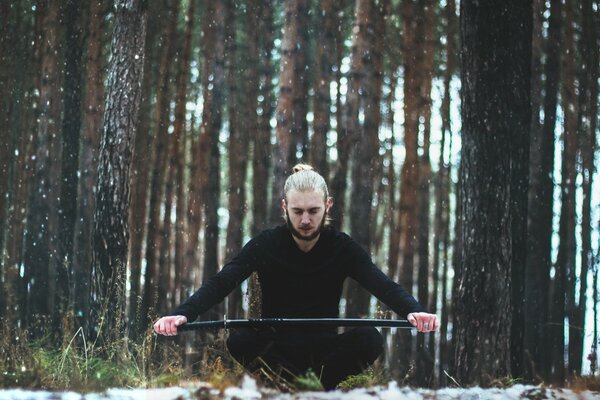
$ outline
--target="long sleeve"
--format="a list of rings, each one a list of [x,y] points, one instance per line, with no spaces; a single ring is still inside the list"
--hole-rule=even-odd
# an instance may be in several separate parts
[[[253,241],[249,241],[236,257],[224,265],[221,271],[207,281],[189,298],[172,312],[168,315],[183,315],[190,321],[194,320],[200,315],[219,303],[248,277],[255,269],[254,257],[253,255],[257,244]]]
[[[386,276],[373,262],[369,254],[359,245],[353,241],[349,245],[349,258],[351,261],[351,267],[349,276],[354,279],[367,290],[388,306],[401,317],[405,317],[409,314],[415,312],[424,312],[425,310],[412,295],[411,295],[401,286]]]

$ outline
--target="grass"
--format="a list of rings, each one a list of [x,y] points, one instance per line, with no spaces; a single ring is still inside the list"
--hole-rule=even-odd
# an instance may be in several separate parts
[[[150,332],[139,343],[123,342],[111,344],[110,348],[99,348],[97,344],[87,341],[83,331],[79,329],[57,345],[57,341],[50,337],[46,337],[30,342],[26,341],[27,333],[22,331],[3,332],[0,344],[0,387],[15,387],[33,389],[57,390],[100,391],[112,387],[155,387],[175,384],[184,374],[178,349],[173,345],[165,351],[170,355],[169,362],[156,362],[154,347],[156,339]]]
[[[195,373],[185,368],[181,353],[181,346],[172,340],[155,336],[149,329],[139,343],[125,340],[110,344],[108,348],[100,348],[99,341],[90,343],[80,328],[59,340],[48,337],[29,342],[26,332],[7,328],[8,324],[2,324],[0,343],[0,388],[15,387],[29,389],[42,389],[54,391],[71,390],[82,392],[98,392],[112,387],[145,388],[179,385],[184,382],[208,382],[211,387],[221,390],[239,384],[246,373],[240,364],[234,361],[225,349],[225,337],[223,333],[215,340],[210,340],[212,346],[203,346],[204,351],[194,366]],[[254,376],[261,386],[267,386],[287,392],[324,390],[318,375],[313,371],[287,379],[265,365]],[[338,389],[348,391],[352,389],[386,385],[389,380],[384,367],[379,366],[367,369],[361,374],[350,376],[338,385]],[[600,391],[600,376],[574,378],[568,386],[576,391]],[[504,388],[523,382],[519,379],[507,377],[494,380],[490,386]]]
[[[347,391],[358,388],[367,388],[377,386],[385,385],[390,381],[387,377],[384,369],[380,367],[375,368],[373,367],[368,367],[363,373],[355,375],[351,375],[337,385],[338,388],[344,391]]]

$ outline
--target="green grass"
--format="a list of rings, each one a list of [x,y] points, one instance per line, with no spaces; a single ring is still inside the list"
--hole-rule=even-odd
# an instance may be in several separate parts
[[[375,386],[386,385],[388,382],[385,372],[382,368],[375,368],[371,367],[366,369],[363,373],[355,375],[351,375],[344,380],[338,384],[337,388],[346,391],[358,388],[367,388]]]
[[[0,342],[0,387],[14,387],[34,389],[59,390],[99,391],[112,387],[155,387],[175,384],[184,374],[178,350],[175,346],[169,346],[161,352],[169,354],[168,362],[156,362],[155,340],[154,334],[148,333],[139,344],[125,341],[111,344],[108,348],[99,348],[96,343],[89,343],[81,329],[60,341],[47,337],[30,342],[22,339],[27,337],[27,332],[3,332]]]

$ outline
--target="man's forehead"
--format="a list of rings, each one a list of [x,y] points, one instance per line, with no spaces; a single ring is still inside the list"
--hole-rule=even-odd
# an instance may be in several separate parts
[[[325,202],[324,199],[325,196],[323,192],[319,190],[304,191],[290,190],[287,196],[287,203],[290,208],[314,208],[323,207]]]

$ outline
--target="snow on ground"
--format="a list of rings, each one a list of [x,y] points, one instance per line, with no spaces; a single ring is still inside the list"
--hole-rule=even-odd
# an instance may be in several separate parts
[[[189,388],[178,387],[154,389],[110,389],[102,393],[81,394],[73,392],[55,392],[33,391],[17,389],[7,390],[0,390],[0,400],[194,400],[198,399],[207,400],[213,399],[234,400],[255,400],[259,399],[272,400],[386,400],[519,400],[523,399],[540,400],[600,400],[600,392],[583,391],[575,392],[569,389],[555,388],[546,388],[538,386],[524,385],[516,385],[505,389],[495,388],[485,389],[476,387],[463,389],[459,388],[445,388],[436,390],[399,387],[395,382],[391,382],[386,386],[364,389],[357,389],[347,392],[336,391],[324,392],[300,392],[292,394],[278,392],[271,390],[258,388],[255,381],[246,376],[239,387],[229,387],[222,392],[216,389],[200,385]]]

